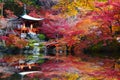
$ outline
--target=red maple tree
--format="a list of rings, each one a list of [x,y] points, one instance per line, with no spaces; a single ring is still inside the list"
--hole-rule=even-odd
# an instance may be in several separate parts
[[[112,33],[113,33],[113,29],[112,31],[113,26],[115,26],[119,27],[120,25],[120,13],[119,15],[120,11],[120,6],[119,8],[120,4],[120,1],[119,0],[111,1],[113,0],[109,0],[106,2],[97,2],[95,3],[96,7],[96,9],[93,13],[93,19],[98,21],[101,25],[102,26],[107,26],[111,32]]]

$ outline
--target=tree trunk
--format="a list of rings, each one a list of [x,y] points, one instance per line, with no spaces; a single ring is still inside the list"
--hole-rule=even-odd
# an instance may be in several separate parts
[[[112,32],[112,26],[109,26],[111,34],[112,34],[113,30]]]

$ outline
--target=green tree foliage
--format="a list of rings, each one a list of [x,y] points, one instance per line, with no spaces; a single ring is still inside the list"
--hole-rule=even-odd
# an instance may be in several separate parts
[[[38,0],[17,0],[25,4],[30,5],[36,6],[36,1]]]

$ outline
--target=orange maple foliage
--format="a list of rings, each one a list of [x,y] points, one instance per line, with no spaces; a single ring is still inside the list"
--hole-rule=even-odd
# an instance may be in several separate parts
[[[88,17],[84,19],[83,20],[78,22],[75,27],[78,29],[83,30],[84,30],[85,34],[89,33],[89,29],[97,25],[98,27],[98,23],[97,22],[93,22],[90,18],[91,17]]]
[[[19,36],[17,36],[13,34],[9,34],[8,39],[6,41],[6,45],[9,46],[14,46],[19,48],[23,48],[28,44],[26,40],[18,37]]]

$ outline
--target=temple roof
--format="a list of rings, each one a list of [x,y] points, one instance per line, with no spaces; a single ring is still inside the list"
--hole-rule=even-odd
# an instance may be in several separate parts
[[[21,16],[21,18],[29,20],[40,21],[38,20],[43,20],[45,18],[37,18],[30,16],[26,14],[25,14]]]

